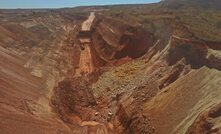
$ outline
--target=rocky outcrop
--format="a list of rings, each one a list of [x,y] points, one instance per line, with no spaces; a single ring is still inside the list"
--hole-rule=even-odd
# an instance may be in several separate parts
[[[195,134],[199,133],[203,134],[212,133],[220,133],[221,131],[220,123],[221,119],[221,105],[219,104],[209,109],[208,111],[201,113],[199,117],[197,117],[197,118],[191,126],[186,133],[189,134]]]

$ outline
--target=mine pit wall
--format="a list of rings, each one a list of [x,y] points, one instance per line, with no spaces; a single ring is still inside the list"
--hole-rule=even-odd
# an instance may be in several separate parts
[[[138,58],[144,55],[148,50],[156,41],[156,39],[153,34],[138,27],[131,26],[126,24],[121,24],[112,20],[105,18],[101,18],[101,16],[98,16],[92,25],[92,42],[93,46],[92,50],[95,52],[96,58],[100,61],[102,66],[105,63],[112,62],[110,61],[120,60],[126,57],[130,58],[128,59],[133,59]]]
[[[91,81],[90,78],[91,75],[94,75],[94,77],[99,77],[95,75],[97,74],[90,74],[94,72],[91,72],[86,75],[76,75],[76,70],[79,68],[80,58],[81,51],[85,51],[83,47],[86,45],[91,49],[93,66],[96,68],[97,67],[102,66],[103,61],[96,57],[96,53],[93,50],[93,44],[90,42],[85,42],[85,40],[91,40],[91,31],[80,31],[80,28],[77,29],[81,32],[79,32],[75,31],[76,36],[75,37],[74,52],[75,52],[73,56],[73,63],[74,69],[72,70],[71,75],[67,76],[64,80],[59,82],[58,84],[59,85],[54,88],[54,93],[51,99],[51,101],[53,109],[64,122],[72,124],[73,126],[77,125],[78,126],[82,126],[81,122],[84,120],[91,120],[91,115],[95,112],[93,108],[88,108],[95,105],[96,105],[96,100],[95,100],[91,89],[90,88]],[[83,130],[83,127],[80,127],[80,130]],[[97,78],[93,78],[92,81],[93,81]],[[88,131],[89,128],[87,127],[86,131]]]
[[[112,46],[105,41],[102,36],[107,33],[102,34],[99,29],[99,25],[95,23],[91,32],[80,32],[77,36],[77,38],[87,38],[91,35],[92,42],[90,46],[92,53],[93,64],[98,68],[103,66],[112,60],[121,60],[121,58],[128,57],[133,58],[137,58],[145,54],[150,46],[154,44],[154,39],[152,35],[139,29],[135,28],[128,27],[129,31],[132,31],[132,33],[127,34],[126,31],[122,31],[122,35],[120,35],[118,42],[120,44],[113,44],[118,47],[122,45],[124,46],[122,50]],[[97,111],[92,108],[87,108],[90,106],[95,106],[97,105],[90,86],[94,80],[100,77],[93,74],[92,80],[88,82],[85,77],[68,78],[61,82],[59,84],[54,90],[54,94],[52,100],[53,107],[55,111],[63,121],[73,124],[77,123],[77,120],[73,120],[72,117],[73,115],[77,116],[82,120],[91,120],[91,115]],[[123,106],[119,113],[119,119],[122,121],[118,122],[123,126],[122,133],[126,132],[129,133],[130,131],[124,128],[128,127],[128,123],[131,119],[125,113],[120,112],[125,110]],[[151,38],[146,41],[146,36],[141,35],[147,35]],[[133,55],[135,50],[141,53]],[[105,52],[108,51],[110,55],[106,55],[102,52]],[[119,56],[115,56],[117,52]],[[105,51],[101,50],[105,48]],[[120,55],[121,52],[124,55]],[[98,27],[94,27],[96,25]],[[100,36],[100,38],[96,37]]]
[[[116,51],[115,58],[118,59],[119,59],[127,56],[133,59],[138,58],[144,55],[153,44],[155,40],[152,34],[141,29],[131,28],[133,30],[132,33],[129,33],[125,32],[120,39],[119,44],[121,45],[125,45],[125,47],[119,51],[117,53]]]
[[[10,94],[14,97],[9,97],[14,99],[12,100],[16,100],[15,106],[19,104],[18,108],[19,108],[18,113],[16,109],[10,116],[6,116],[10,122],[6,121],[10,124],[10,130],[8,127],[8,132],[14,129],[20,133],[30,132],[37,131],[34,133],[57,133],[54,131],[60,131],[60,129],[68,129],[67,125],[63,123],[59,123],[58,119],[54,115],[49,104],[50,99],[54,86],[57,86],[58,82],[63,80],[68,72],[72,67],[73,54],[75,50],[73,45],[72,38],[69,40],[68,38],[72,35],[66,35],[63,30],[62,30],[52,36],[49,41],[45,41],[45,43],[39,44],[33,44],[37,46],[35,46],[27,52],[23,54],[28,56],[27,60],[21,60],[25,63],[20,65],[21,67],[16,69],[17,74],[21,75],[18,82],[21,80],[27,80],[21,83],[23,87],[17,88],[13,88],[13,92],[18,91],[14,94]],[[18,101],[16,96],[20,95],[21,93],[23,97],[18,97]],[[59,128],[55,125],[58,124],[63,128]],[[18,54],[16,57],[25,57]],[[15,86],[20,87],[20,83]],[[29,85],[34,86],[29,89]],[[3,124],[6,122],[2,119]],[[33,98],[32,94],[36,94]],[[33,122],[35,127],[33,129]],[[14,127],[13,124],[17,124]],[[10,63],[9,61],[5,63]],[[22,71],[25,70],[25,73]],[[24,79],[22,78],[24,75]],[[8,80],[9,82],[12,80]],[[47,48],[43,47],[46,46]],[[25,66],[25,68],[22,67]],[[34,89],[37,88],[37,90]]]
[[[120,60],[124,57],[129,57],[133,59],[139,58],[148,52],[147,56],[152,53],[148,62],[152,60],[153,66],[153,71],[147,75],[153,75],[155,76],[153,72],[159,69],[159,74],[162,75],[159,84],[153,88],[162,90],[178,80],[182,76],[187,74],[192,69],[198,69],[203,66],[207,66],[212,68],[219,69],[220,65],[217,65],[219,58],[212,60],[207,59],[208,49],[210,46],[207,42],[193,41],[187,41],[180,39],[175,39],[171,37],[168,41],[162,41],[157,42],[156,38],[150,33],[138,28],[129,26],[126,27],[119,25],[115,27],[122,27],[115,33],[111,33],[118,37],[114,40],[109,36],[109,32],[102,31],[103,27],[100,23],[113,26],[114,22],[107,23],[106,21],[102,22],[102,20],[95,20],[92,26],[92,32],[80,33],[79,36],[86,37],[91,36],[92,44],[91,42],[90,48],[92,52],[93,65],[99,70],[99,67],[104,67],[109,62],[113,60]],[[97,106],[96,101],[91,91],[90,86],[94,81],[84,81],[85,77],[79,77],[76,79],[67,79],[67,81],[61,82],[55,90],[54,102],[53,103],[62,119],[69,123],[74,123],[74,120],[70,119],[70,115],[74,114],[85,120],[91,120],[90,114],[97,111],[94,109],[88,108],[88,106]],[[117,105],[119,109],[114,118],[113,125],[117,132],[122,133],[130,133],[143,132],[154,133],[154,128],[148,124],[150,121],[141,111],[137,111],[137,103],[132,103],[126,106]],[[163,66],[162,73],[159,66]],[[83,82],[81,84],[77,84],[79,80]],[[139,51],[133,55],[133,51]],[[157,65],[159,63],[157,62],[166,63]],[[82,106],[85,112],[82,112]],[[214,47],[217,48],[219,44]],[[93,76],[98,78],[99,76]]]
[[[193,124],[189,127],[186,133],[186,134],[199,133],[219,133],[221,132],[219,123],[221,120],[220,115],[221,117],[221,103],[219,104],[218,104],[214,106],[208,110],[206,110],[206,112],[201,113],[196,119]]]
[[[209,48],[215,51],[219,51],[219,45],[215,45],[213,46],[210,42],[206,41],[195,40],[191,39],[185,40],[174,38],[171,35],[171,40],[168,39],[170,43],[163,42],[165,43],[159,45],[164,46],[165,52],[163,53],[164,50],[160,50],[161,59],[160,57],[161,62],[165,62],[168,63],[164,66],[168,65],[168,69],[171,69],[171,72],[168,71],[168,74],[164,74],[168,76],[163,77],[159,86],[158,85],[159,89],[163,89],[171,84],[175,83],[181,77],[187,74],[192,70],[190,69],[199,69],[205,66],[209,67],[210,68],[220,70],[220,56],[218,56],[213,53],[212,52],[212,56],[208,57],[209,52]],[[141,133],[142,129],[151,132],[149,133],[154,133],[155,129],[154,127],[148,125],[148,124],[143,126],[139,128],[136,123],[136,119],[132,119],[135,117],[132,117],[133,113],[132,112],[127,113],[124,111],[129,111],[128,109],[132,107],[136,108],[135,104],[134,106],[129,107],[122,107],[119,111],[116,116],[116,119],[118,123],[114,124],[118,130],[117,131],[124,133],[128,131],[130,131],[130,133],[137,132],[137,128]],[[110,46],[102,37],[100,31],[96,29],[95,32],[98,35],[94,35],[95,41],[96,42],[96,39],[100,39],[100,42],[106,42],[104,43],[96,43],[102,45],[103,44]],[[146,117],[142,117],[137,118],[137,121],[142,122]],[[159,51],[157,49],[153,51]],[[130,127],[133,130],[129,130]],[[119,125],[123,128],[118,127]],[[127,39],[130,38],[131,37],[127,37]],[[144,128],[147,127],[147,129]]]
[[[202,41],[183,40],[181,39],[172,38],[171,42],[171,46],[167,56],[166,59],[167,62],[169,66],[174,65],[175,63],[183,58],[186,60],[187,64],[190,64],[192,69],[198,69],[204,66],[206,66],[210,68],[214,68],[218,70],[221,70],[221,63],[220,61],[221,57],[218,55],[216,55],[216,52],[219,52],[220,50],[218,47],[218,45],[211,46],[210,42]],[[214,48],[218,48],[219,49],[214,49]]]

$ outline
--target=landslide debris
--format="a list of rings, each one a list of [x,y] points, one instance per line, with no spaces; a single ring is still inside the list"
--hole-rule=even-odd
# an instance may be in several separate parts
[[[220,10],[200,7],[193,8],[187,4],[187,9],[181,8],[176,8],[160,3],[161,4],[90,7],[80,7],[72,9],[46,10],[23,10],[1,11],[0,26],[1,84],[1,107],[0,111],[2,114],[0,124],[4,127],[2,133],[10,133],[16,131],[20,133],[70,133],[125,134],[152,134],[203,133],[220,133],[220,106],[218,105],[221,101],[220,85],[221,77],[220,71],[221,67],[220,34],[219,30]],[[81,24],[86,20],[91,11],[95,11],[95,20],[88,25],[92,26],[89,31],[82,32]],[[18,17],[14,16],[19,13]]]

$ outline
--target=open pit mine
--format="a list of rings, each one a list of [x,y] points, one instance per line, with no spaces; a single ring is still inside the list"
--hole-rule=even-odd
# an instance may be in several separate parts
[[[7,134],[221,134],[221,4],[220,0],[165,0],[158,3],[135,5],[95,6],[55,9],[0,9],[0,134]]]

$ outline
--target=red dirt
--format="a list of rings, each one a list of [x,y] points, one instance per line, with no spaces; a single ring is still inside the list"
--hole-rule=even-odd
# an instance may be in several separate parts
[[[1,47],[0,48],[0,64],[1,68],[0,75],[0,118],[1,134],[14,134],[15,132],[19,134],[39,134],[56,133],[60,132],[65,133],[71,133],[70,128],[60,122],[54,117],[48,113],[47,107],[43,107],[45,106],[40,103],[48,103],[46,102],[40,102],[39,99],[48,101],[45,96],[42,96],[43,89],[44,85],[43,79],[35,77],[30,74],[30,70],[23,67],[24,61],[20,56],[13,52],[13,53]],[[41,116],[43,114],[45,118],[39,118],[37,115]]]
[[[2,21],[0,16],[0,22],[5,23],[0,26],[0,127],[2,134],[19,133],[48,134],[52,133],[77,134],[141,134],[214,133],[220,133],[220,104],[221,92],[220,88],[221,74],[221,60],[219,42],[214,43],[206,41],[195,38],[189,30],[181,24],[173,17],[162,19],[166,15],[174,15],[163,11],[161,16],[154,10],[152,15],[156,17],[153,21],[155,27],[151,30],[138,24],[134,25],[129,22],[123,22],[123,18],[115,18],[116,16],[105,16],[102,11],[95,14],[91,13],[86,21],[82,20],[92,8],[80,8],[83,13],[73,12],[71,8],[55,12],[49,10],[39,15],[30,11],[32,19],[24,17],[30,12],[26,10],[22,17],[13,22]]]
[[[77,69],[76,73],[77,75],[82,74],[88,74],[93,72],[94,68],[93,62],[92,59],[91,46],[90,46],[91,44],[90,39],[91,41],[90,35],[87,37],[83,37],[85,38],[79,37],[79,38],[82,48],[82,50],[80,55],[79,66],[78,64],[79,68],[80,69]],[[95,14],[96,13],[92,12],[86,21],[83,22],[82,27],[82,32],[81,30],[82,34],[84,32],[90,32],[92,23],[95,18]]]

